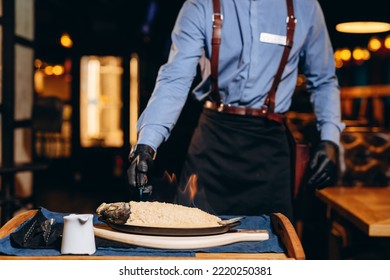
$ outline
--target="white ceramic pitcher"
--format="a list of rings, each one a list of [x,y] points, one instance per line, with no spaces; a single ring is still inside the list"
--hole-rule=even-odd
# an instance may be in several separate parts
[[[64,224],[62,240],[61,249],[61,254],[86,254],[91,255],[95,253],[96,249],[94,232],[93,227],[93,214],[71,214],[64,217]]]

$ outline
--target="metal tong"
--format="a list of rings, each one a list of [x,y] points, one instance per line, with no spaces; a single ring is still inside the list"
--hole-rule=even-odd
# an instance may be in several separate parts
[[[238,221],[244,218],[245,217],[235,217],[233,218],[232,218],[225,220],[218,221],[219,224],[224,226],[227,225],[233,224]]]
[[[148,185],[147,182],[148,184],[147,176],[146,178],[145,174],[143,180],[139,180],[137,184],[138,186],[139,191],[139,195],[140,201],[142,200],[143,196],[143,194],[147,194],[151,195],[152,193],[152,185]]]

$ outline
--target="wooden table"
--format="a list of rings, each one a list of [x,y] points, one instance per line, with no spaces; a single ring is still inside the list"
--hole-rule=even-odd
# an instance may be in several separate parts
[[[381,241],[381,244],[389,244],[390,230],[390,187],[329,187],[316,192],[317,197],[327,205],[327,217],[330,225],[329,240],[328,246],[329,250],[328,254],[330,259],[343,259],[344,252],[353,251],[351,248],[363,246],[356,241],[356,236],[365,236],[363,240],[366,242],[374,242]]]
[[[270,260],[277,259],[294,259],[301,260],[305,259],[303,247],[293,226],[286,216],[279,213],[275,213],[270,215],[273,227],[276,233],[286,248],[286,253],[202,253],[196,253],[195,256],[196,259],[266,259]],[[194,257],[185,257],[149,256],[142,257],[138,256],[95,256],[75,255],[53,256],[4,256],[0,255],[0,260],[13,260],[17,259],[26,260],[62,259],[84,260],[83,259],[93,260],[104,259],[102,260],[127,259],[179,259],[193,259]],[[0,229],[0,238],[4,238],[11,233],[22,223],[35,215],[36,210],[29,210],[18,215],[13,218]]]
[[[328,209],[332,210],[354,224],[366,234],[371,237],[390,237],[390,187],[334,187],[330,188],[326,188],[317,192],[317,197],[327,204]]]

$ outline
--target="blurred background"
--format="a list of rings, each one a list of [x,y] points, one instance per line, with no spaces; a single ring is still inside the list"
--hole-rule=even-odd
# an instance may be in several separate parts
[[[91,213],[102,202],[130,200],[134,194],[128,187],[126,174],[128,153],[136,138],[135,123],[151,95],[158,69],[166,61],[170,45],[170,33],[183,0],[38,0],[0,0],[0,60],[1,70],[0,107],[1,225],[19,211],[40,206],[59,212]],[[390,30],[358,33],[346,33],[335,30],[338,23],[353,21],[372,21],[389,22],[388,6],[381,1],[346,0],[340,1],[318,0],[323,9],[333,47],[342,96],[342,112],[347,128],[342,137],[343,148],[338,186],[389,186],[390,76]],[[169,141],[159,148],[155,171],[156,182],[161,179],[164,190],[166,175],[178,173],[201,107],[189,97],[184,111]],[[317,142],[312,111],[305,88],[305,77],[299,74],[293,104],[289,116],[295,136],[313,143]],[[305,216],[309,231],[311,226],[320,231],[325,215],[320,203],[312,198],[299,208],[312,214]],[[314,258],[324,258],[326,249],[308,253]],[[316,240],[310,239],[306,242],[309,247]]]

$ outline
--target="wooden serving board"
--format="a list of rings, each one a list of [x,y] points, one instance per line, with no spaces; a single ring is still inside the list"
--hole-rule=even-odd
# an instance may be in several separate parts
[[[264,230],[238,230],[221,234],[201,236],[159,236],[151,235],[133,234],[124,232],[120,232],[113,229],[106,225],[102,224],[103,225],[95,225],[94,230],[95,236],[106,239],[133,245],[158,249],[196,249],[207,248],[231,244],[233,243],[247,241],[263,241],[269,239],[268,231]]]

